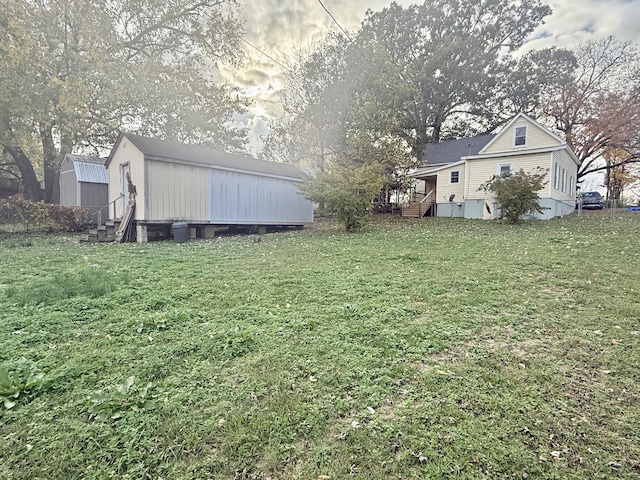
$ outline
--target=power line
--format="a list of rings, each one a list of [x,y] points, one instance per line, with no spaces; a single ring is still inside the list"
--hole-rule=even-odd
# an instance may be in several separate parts
[[[285,66],[280,62],[271,56],[260,49],[252,43],[242,37],[240,37],[241,40],[275,63],[280,66],[283,70],[287,71],[287,67]]]
[[[353,42],[347,31],[340,25],[334,16],[326,7],[321,0],[317,0],[318,2],[329,16],[330,16],[333,21],[345,35],[347,39]]]

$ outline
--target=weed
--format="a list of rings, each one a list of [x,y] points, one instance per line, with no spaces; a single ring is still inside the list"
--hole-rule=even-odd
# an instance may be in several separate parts
[[[44,383],[45,374],[36,370],[34,366],[28,366],[25,358],[21,358],[10,371],[5,365],[0,365],[0,398],[3,402],[3,406],[5,410],[9,410],[15,407],[21,401],[25,401],[32,398],[36,395],[37,391]]]

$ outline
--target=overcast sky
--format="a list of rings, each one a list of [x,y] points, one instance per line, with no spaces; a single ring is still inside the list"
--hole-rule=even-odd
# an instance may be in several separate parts
[[[339,29],[318,0],[241,0],[246,21],[245,39],[277,61],[286,64],[297,49],[308,50],[328,32]],[[571,47],[584,40],[601,38],[613,34],[624,40],[630,40],[640,43],[640,0],[542,0],[552,7],[553,13],[534,33],[528,43],[528,48],[541,48],[551,46]],[[224,75],[232,82],[246,90],[255,103],[249,114],[240,119],[248,124],[251,130],[251,146],[255,153],[260,147],[259,136],[266,133],[269,120],[280,113],[278,92],[282,87],[281,66],[246,44],[247,62],[243,69],[224,70]],[[378,11],[389,4],[391,0],[321,0],[324,5],[344,29],[351,31],[357,30],[367,9]],[[397,0],[399,4],[406,5],[422,2]]]

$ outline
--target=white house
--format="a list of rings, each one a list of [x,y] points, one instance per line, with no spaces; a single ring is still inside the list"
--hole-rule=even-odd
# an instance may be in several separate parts
[[[534,218],[546,219],[567,215],[575,210],[576,183],[579,160],[564,141],[548,129],[521,112],[515,116],[497,135],[486,135],[428,145],[422,158],[423,164],[414,172],[409,175],[417,181],[417,197],[415,202],[405,209],[404,216],[432,216],[492,219],[499,215],[499,207],[491,193],[479,190],[480,186],[495,175],[522,170],[532,174],[538,167],[546,171],[547,183],[538,193],[541,199],[540,204],[545,209],[543,214],[532,214]]]

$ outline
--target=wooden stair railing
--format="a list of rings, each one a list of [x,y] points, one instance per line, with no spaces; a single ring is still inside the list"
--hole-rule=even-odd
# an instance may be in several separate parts
[[[129,235],[133,222],[133,215],[135,208],[135,197],[131,197],[128,203],[127,208],[122,218],[119,228],[116,232],[115,237],[115,242],[121,243],[125,242]]]
[[[433,193],[434,195],[434,190],[432,190],[427,194],[418,202],[413,202],[407,206],[402,208],[401,216],[406,217],[421,218],[428,210],[430,206],[434,204]]]

